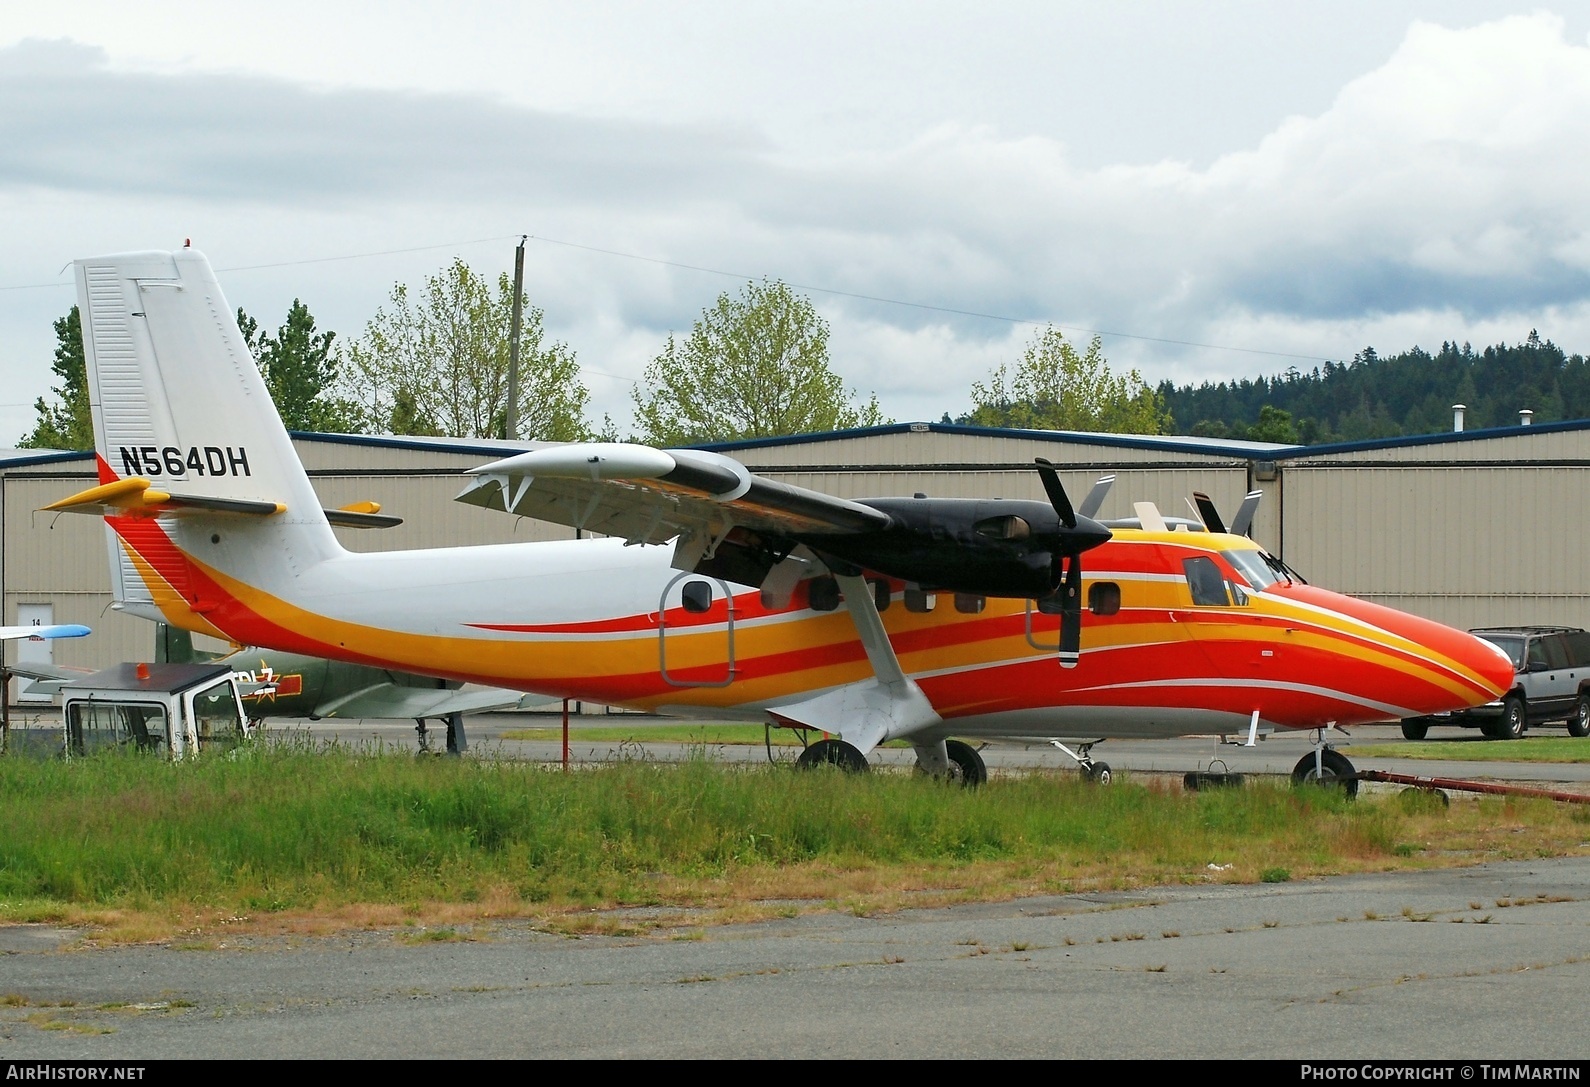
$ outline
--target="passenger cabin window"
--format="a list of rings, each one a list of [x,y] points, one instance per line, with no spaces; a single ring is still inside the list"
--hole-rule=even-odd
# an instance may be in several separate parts
[[[982,612],[986,604],[986,597],[975,594],[955,593],[954,598],[955,607],[958,612],[966,614],[978,614]]]
[[[1121,593],[1119,585],[1113,582],[1096,582],[1088,590],[1088,608],[1093,614],[1103,616],[1115,615],[1119,612],[1121,604]]]
[[[1227,590],[1227,583],[1219,568],[1212,559],[1202,556],[1183,559],[1184,572],[1190,587],[1193,603],[1198,606],[1230,606],[1231,600]]]
[[[891,590],[887,581],[881,580],[874,580],[870,582],[874,597],[875,606],[880,613],[885,611],[889,608],[892,598]]]
[[[809,605],[812,611],[826,612],[835,610],[840,602],[840,591],[837,581],[831,577],[820,577],[812,580],[809,585],[808,595]]]
[[[712,593],[710,583],[700,580],[692,580],[684,584],[681,591],[681,600],[685,611],[696,614],[704,613],[710,610],[712,602]]]
[[[903,595],[905,606],[908,611],[918,613],[927,613],[934,610],[936,603],[936,595],[921,589],[907,588]]]

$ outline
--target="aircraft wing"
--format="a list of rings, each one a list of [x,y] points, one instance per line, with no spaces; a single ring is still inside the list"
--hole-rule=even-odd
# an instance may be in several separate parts
[[[467,714],[517,708],[526,697],[520,692],[468,684],[456,689],[407,687],[389,683],[380,683],[329,700],[316,707],[315,717],[400,719],[441,718],[454,713]],[[540,696],[531,696],[532,703],[539,704],[546,700]]]
[[[40,662],[18,662],[7,667],[5,671],[12,676],[32,680],[21,692],[32,695],[57,695],[64,684],[78,680],[92,673],[92,669],[63,666]]]
[[[30,625],[14,626],[0,626],[0,640],[33,639],[47,639],[81,637],[91,633],[90,628],[79,624],[56,624],[37,626]],[[20,673],[15,667],[11,671]]]
[[[457,498],[462,502],[557,523],[635,543],[662,543],[680,536],[715,542],[735,528],[781,536],[843,534],[882,530],[890,525],[889,515],[866,505],[755,476],[736,460],[720,454],[695,450],[663,450],[623,443],[576,443],[530,451],[470,470],[473,481]]]

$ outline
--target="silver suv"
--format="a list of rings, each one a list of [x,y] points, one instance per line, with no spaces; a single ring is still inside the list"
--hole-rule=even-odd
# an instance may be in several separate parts
[[[1565,720],[1569,734],[1576,737],[1590,736],[1590,633],[1578,628],[1547,626],[1477,628],[1470,632],[1498,646],[1511,658],[1516,672],[1514,686],[1499,700],[1471,709],[1403,720],[1403,736],[1413,740],[1424,739],[1431,724],[1448,724],[1481,728],[1491,739],[1517,739],[1533,724]]]

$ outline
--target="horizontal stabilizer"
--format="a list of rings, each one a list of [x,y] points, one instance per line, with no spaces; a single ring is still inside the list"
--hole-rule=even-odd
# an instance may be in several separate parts
[[[357,508],[327,509],[323,511],[329,523],[334,526],[365,529],[382,529],[396,527],[404,522],[402,518],[378,513],[379,505],[375,503],[361,503],[357,506],[375,506],[371,511]]]
[[[43,511],[79,513],[97,516],[157,516],[190,513],[218,513],[251,516],[269,516],[285,512],[283,503],[269,501],[174,494],[154,487],[147,478],[130,477],[88,489],[43,507]]]

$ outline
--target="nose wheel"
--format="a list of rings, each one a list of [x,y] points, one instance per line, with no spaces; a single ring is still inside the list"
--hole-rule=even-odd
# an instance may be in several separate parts
[[[1353,764],[1341,753],[1330,747],[1321,745],[1300,760],[1291,772],[1294,785],[1316,785],[1340,788],[1348,798],[1356,797],[1359,784]]]
[[[1051,739],[1050,744],[1071,758],[1078,764],[1083,780],[1101,785],[1109,785],[1114,778],[1109,764],[1091,758],[1090,750],[1099,740],[1079,744],[1075,752],[1059,740]]]

